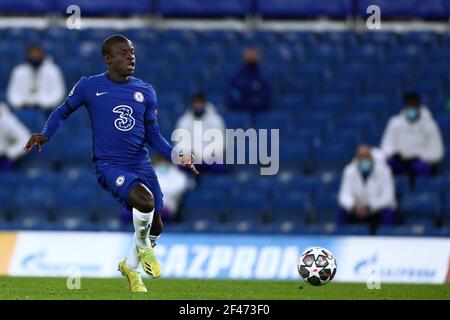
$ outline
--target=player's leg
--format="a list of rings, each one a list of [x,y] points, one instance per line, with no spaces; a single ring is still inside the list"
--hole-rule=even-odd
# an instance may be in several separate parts
[[[159,214],[154,214],[153,222],[150,230],[150,234],[149,238],[151,242],[152,247],[154,247],[156,245],[156,241],[160,238],[159,237],[163,230],[163,224],[160,212]]]
[[[128,204],[132,207],[133,221],[135,232],[134,236],[136,247],[137,255],[144,271],[153,278],[157,278],[160,277],[161,271],[160,266],[153,251],[149,236],[149,232],[153,221],[155,206],[154,198],[152,192],[142,183],[140,183],[131,187],[128,197]],[[126,259],[135,259],[135,256],[131,256]]]
[[[95,172],[97,179],[100,184],[107,192],[111,193],[113,197],[119,201],[123,207],[130,209],[127,199],[129,191],[133,186],[139,184],[137,176],[119,168],[102,165],[94,164],[95,168]],[[120,262],[118,268],[122,275],[127,278],[132,292],[147,292],[140,273],[138,270],[139,260],[136,245],[133,240],[133,245],[127,258]]]
[[[128,198],[128,204],[132,207],[133,223],[135,231],[135,240],[137,247],[142,248],[147,248],[151,246],[149,238],[149,232],[152,224],[154,213],[154,200],[153,195],[147,187],[141,183],[132,187],[129,193]]]

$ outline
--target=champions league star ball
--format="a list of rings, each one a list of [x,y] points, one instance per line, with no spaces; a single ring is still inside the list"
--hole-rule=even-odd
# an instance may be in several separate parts
[[[299,273],[303,280],[313,286],[319,286],[324,285],[328,283],[333,279],[335,275],[337,270],[337,266],[336,261],[332,253],[326,249],[319,247],[307,248],[300,256],[297,267]]]

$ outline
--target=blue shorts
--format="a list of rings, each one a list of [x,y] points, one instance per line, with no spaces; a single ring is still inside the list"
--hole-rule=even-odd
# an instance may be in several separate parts
[[[160,213],[163,206],[163,195],[153,167],[149,160],[137,165],[129,166],[125,166],[113,164],[103,161],[96,161],[93,165],[93,169],[100,185],[108,192],[124,207],[131,211],[132,211],[132,207],[128,202],[128,194],[133,187],[142,183],[150,190],[153,195],[155,204],[155,213]]]

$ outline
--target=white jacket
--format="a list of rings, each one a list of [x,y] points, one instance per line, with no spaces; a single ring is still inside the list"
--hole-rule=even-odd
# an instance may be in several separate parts
[[[371,211],[377,211],[383,208],[396,208],[395,186],[392,174],[390,168],[382,161],[374,160],[374,167],[372,172],[365,182],[359,170],[357,160],[355,159],[345,167],[339,192],[338,199],[340,206],[347,210],[350,210],[354,208],[356,204],[367,204]]]
[[[433,118],[427,108],[421,107],[421,116],[418,121],[411,123],[406,119],[403,113],[393,116],[388,123],[382,138],[381,147],[386,156],[389,157],[398,152],[404,159],[411,159],[417,157],[425,161],[432,163],[438,162],[443,158],[444,148],[440,131],[438,126]]]
[[[30,106],[38,106],[45,109],[51,109],[57,106],[63,99],[65,95],[65,85],[62,73],[58,66],[52,62],[50,58],[46,58],[38,69],[34,70],[30,64],[26,63],[20,64],[13,69],[7,90],[7,97],[9,104],[15,108],[22,108]]]
[[[222,141],[219,141],[220,149],[215,155],[214,159],[223,159],[223,154],[225,147],[225,124],[221,116],[216,111],[215,107],[211,103],[207,103],[205,112],[203,116],[197,119],[189,108],[178,120],[176,124],[176,129],[187,129],[191,135],[191,150],[199,161],[200,159],[200,155],[204,155],[201,158],[205,161],[214,157],[204,153],[205,148],[213,142],[209,141],[203,141],[207,139],[204,134],[208,129],[218,129],[222,134]],[[194,133],[194,121],[201,121],[202,129],[201,134]],[[177,131],[175,131],[175,138],[179,137]]]
[[[15,116],[4,104],[0,103],[0,156],[5,156],[12,160],[16,159],[25,153],[23,148],[27,142],[30,135],[29,131]]]
[[[170,164],[168,165],[155,165],[155,171],[157,175],[159,183],[163,192],[164,196],[164,205],[171,213],[175,213],[178,209],[179,205],[182,195],[186,192],[189,187],[189,181],[185,173],[180,170],[176,167]]]

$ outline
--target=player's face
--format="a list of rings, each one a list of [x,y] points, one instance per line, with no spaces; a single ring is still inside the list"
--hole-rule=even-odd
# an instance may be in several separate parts
[[[133,44],[130,41],[126,42],[117,44],[113,47],[109,56],[109,60],[110,68],[120,75],[120,76],[127,77],[131,76],[134,72],[136,63],[134,49]]]

